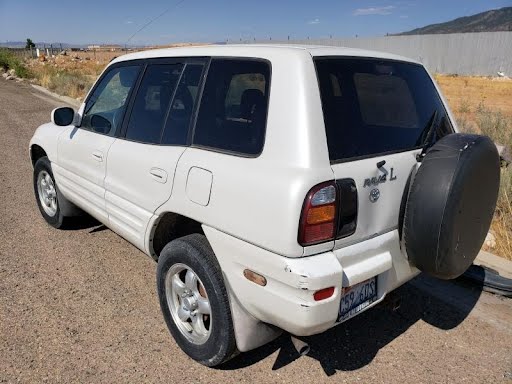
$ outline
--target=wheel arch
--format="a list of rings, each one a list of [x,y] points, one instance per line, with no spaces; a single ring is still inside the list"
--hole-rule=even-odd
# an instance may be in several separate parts
[[[32,164],[33,167],[39,158],[47,156],[46,152],[40,145],[36,144],[32,144],[30,147],[30,156]]]
[[[57,160],[58,142],[59,136],[65,131],[69,129],[68,127],[60,127],[50,123],[42,125],[36,129],[33,136],[30,141],[29,146],[29,153],[33,165],[39,158],[37,155],[45,154],[51,162],[55,162]]]
[[[201,223],[193,219],[178,213],[169,211],[162,213],[154,220],[150,230],[148,249],[151,256],[156,260],[159,258],[160,253],[167,243],[177,238],[195,233],[204,234]]]

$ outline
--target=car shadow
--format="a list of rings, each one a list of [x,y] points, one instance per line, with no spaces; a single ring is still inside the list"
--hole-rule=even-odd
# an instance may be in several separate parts
[[[359,369],[371,363],[380,349],[399,337],[418,321],[422,320],[438,328],[445,330],[453,329],[463,322],[478,301],[482,291],[482,286],[475,286],[463,281],[441,281],[422,274],[398,289],[393,293],[395,297],[401,297],[401,307],[395,311],[383,303],[340,325],[321,334],[300,339],[310,344],[308,356],[318,360],[326,375],[330,376],[339,371],[350,371]],[[289,364],[300,357],[291,343],[290,335],[284,334],[272,342],[255,350],[242,354],[217,368],[224,370],[231,370],[250,366],[269,356],[279,350],[272,369],[277,370]]]
[[[89,233],[96,232],[103,229],[97,229],[102,227],[107,228],[97,220],[91,216],[87,215],[82,216],[71,217],[67,219],[65,227],[61,228],[64,230],[68,230],[72,231],[74,230],[93,229]]]

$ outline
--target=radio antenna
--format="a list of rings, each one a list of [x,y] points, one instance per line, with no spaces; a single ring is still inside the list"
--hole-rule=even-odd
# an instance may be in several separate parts
[[[181,4],[185,2],[187,0],[181,0],[179,1],[168,8],[161,13],[160,14],[149,21],[140,28],[128,38],[124,45],[126,46],[128,42],[140,32],[143,30],[155,21],[161,17],[172,9],[177,7]]]

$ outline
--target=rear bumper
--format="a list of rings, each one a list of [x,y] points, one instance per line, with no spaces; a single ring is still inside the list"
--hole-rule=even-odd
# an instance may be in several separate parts
[[[295,335],[304,336],[320,333],[336,325],[338,316],[342,287],[350,286],[377,275],[378,299],[365,309],[370,308],[383,300],[386,294],[417,275],[419,271],[410,265],[406,257],[400,249],[398,232],[395,230],[354,245],[312,256],[300,258],[286,258],[260,248],[209,227],[203,227],[205,232],[216,254],[228,285],[234,295],[245,310],[256,319],[276,326]],[[267,285],[263,287],[255,284],[246,279],[243,274],[244,269],[249,269],[266,277]],[[316,291],[328,287],[336,287],[333,296],[317,303],[312,296]]]

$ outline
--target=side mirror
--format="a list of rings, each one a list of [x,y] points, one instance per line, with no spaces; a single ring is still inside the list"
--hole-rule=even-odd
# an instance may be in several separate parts
[[[100,133],[106,134],[110,132],[111,126],[111,124],[109,120],[104,117],[96,114],[91,116],[90,124],[93,131]]]
[[[58,126],[67,126],[72,124],[75,116],[75,112],[72,108],[68,107],[62,107],[54,109],[51,113],[51,122]]]

